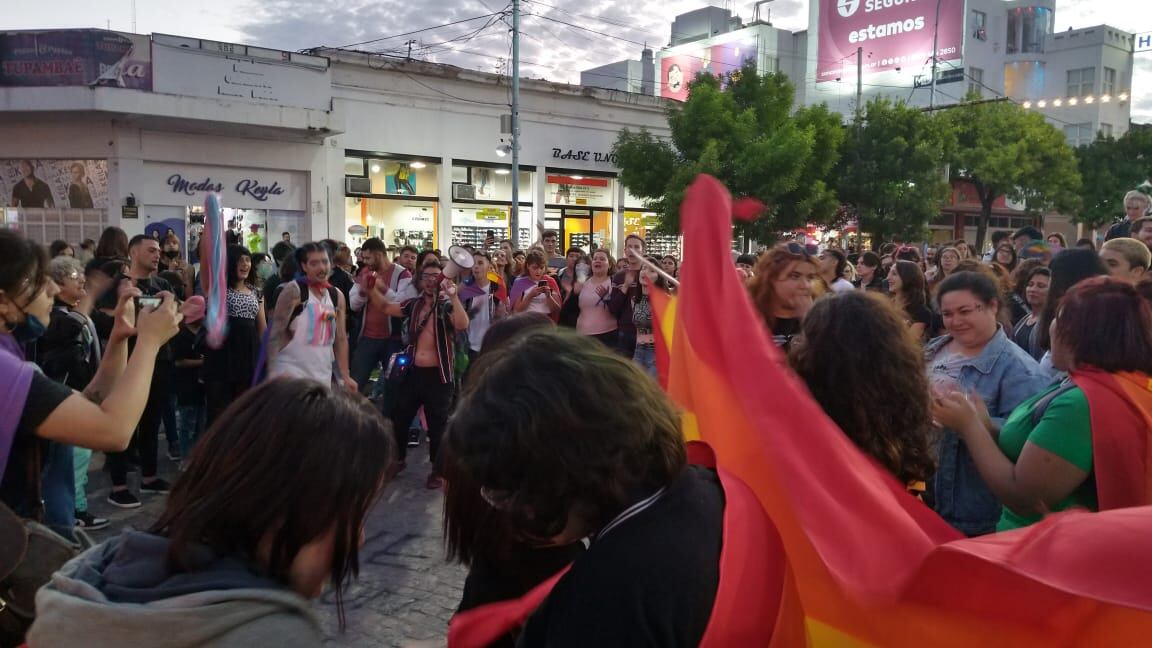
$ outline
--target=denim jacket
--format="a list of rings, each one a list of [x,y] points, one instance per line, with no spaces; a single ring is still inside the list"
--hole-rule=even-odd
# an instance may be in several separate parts
[[[982,479],[965,445],[953,430],[944,429],[936,447],[938,466],[933,480],[934,508],[943,519],[966,535],[972,536],[993,532],[1000,517],[1002,505]],[[975,391],[985,403],[992,421],[999,424],[1019,405],[1045,388],[1052,381],[1030,355],[1009,339],[1002,327],[998,327],[996,334],[987,344],[981,354],[968,360],[961,368],[959,387],[966,392]],[[930,369],[937,355],[953,338],[946,334],[929,342],[925,348],[926,369]]]

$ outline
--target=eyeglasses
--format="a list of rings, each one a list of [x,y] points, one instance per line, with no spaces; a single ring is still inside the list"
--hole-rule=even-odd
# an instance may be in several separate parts
[[[435,279],[441,276],[441,273],[430,274],[428,273],[421,273],[421,279],[426,280],[431,279]]]
[[[806,247],[794,242],[787,244],[786,249],[788,253],[801,256],[805,258],[811,258],[812,255],[809,253]]]

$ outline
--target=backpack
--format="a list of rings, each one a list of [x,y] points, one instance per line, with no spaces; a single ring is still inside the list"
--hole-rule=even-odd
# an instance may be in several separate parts
[[[1053,400],[1077,387],[1077,386],[1070,378],[1066,378],[1059,387],[1045,395],[1034,404],[1031,413],[1031,417],[1030,421],[1033,428],[1039,424],[1043,417],[1046,410]]]

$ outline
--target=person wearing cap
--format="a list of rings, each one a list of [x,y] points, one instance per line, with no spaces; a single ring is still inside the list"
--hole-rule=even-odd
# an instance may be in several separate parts
[[[176,403],[176,423],[180,445],[181,470],[185,464],[197,437],[202,433],[205,426],[206,414],[205,388],[201,374],[204,362],[205,336],[202,326],[207,304],[202,296],[193,295],[180,308],[183,318],[179,331],[171,343],[175,364],[172,379],[172,388]]]

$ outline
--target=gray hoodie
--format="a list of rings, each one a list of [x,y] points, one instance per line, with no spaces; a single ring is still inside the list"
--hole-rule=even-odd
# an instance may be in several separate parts
[[[31,648],[63,646],[181,648],[195,646],[250,648],[263,645],[290,648],[319,646],[322,641],[322,632],[307,600],[258,572],[239,559],[217,556],[207,549],[200,549],[193,558],[203,568],[190,572],[173,572],[167,564],[168,539],[136,531],[126,531],[119,537],[92,548],[69,562],[36,594],[37,618],[27,637]]]

